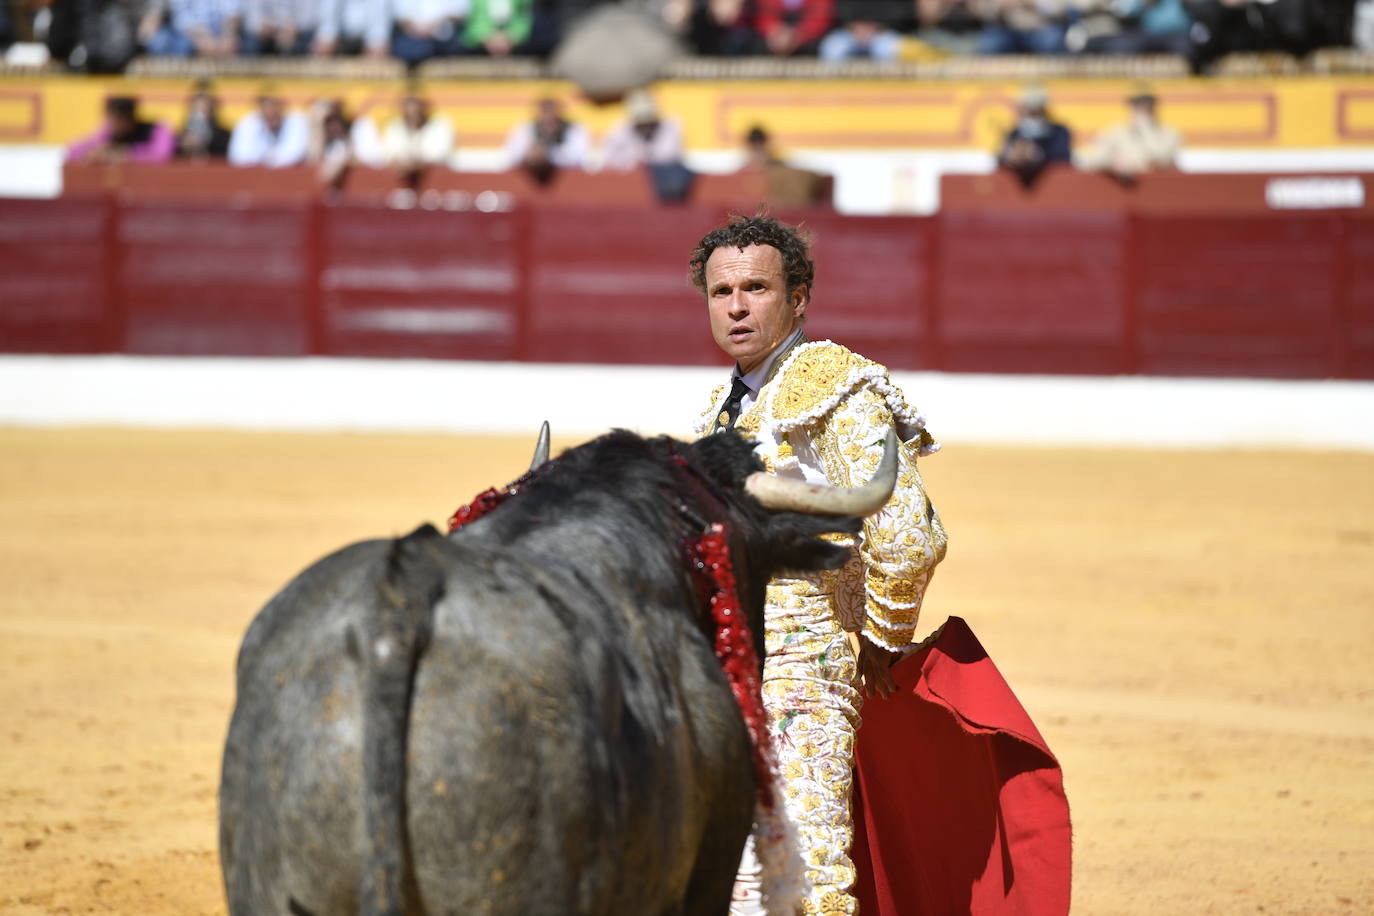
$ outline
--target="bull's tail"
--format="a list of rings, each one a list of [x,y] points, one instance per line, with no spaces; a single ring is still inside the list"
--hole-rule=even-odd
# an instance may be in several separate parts
[[[411,693],[418,662],[430,636],[433,608],[443,595],[445,577],[443,536],[428,523],[407,536],[393,542],[372,609],[364,618],[358,655],[362,669],[363,701],[363,809],[365,841],[360,890],[360,912],[366,916],[397,916],[417,909],[415,881],[406,831],[406,748]]]

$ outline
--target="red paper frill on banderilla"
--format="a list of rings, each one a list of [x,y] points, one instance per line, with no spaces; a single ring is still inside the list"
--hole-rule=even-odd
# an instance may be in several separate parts
[[[775,795],[772,790],[775,766],[766,713],[762,699],[759,662],[752,631],[741,609],[728,542],[728,531],[722,523],[714,522],[696,540],[688,541],[685,546],[692,567],[699,600],[706,606],[715,654],[725,674],[750,736],[759,804],[766,809],[773,808]]]
[[[899,690],[889,698],[866,700],[856,746],[855,837],[852,853],[858,873],[855,890],[863,916],[918,916],[922,914],[982,914],[1002,916],[1058,916],[1069,911],[1071,870],[1071,825],[1061,770],[1054,755],[966,623],[952,616],[933,642],[892,669]]]

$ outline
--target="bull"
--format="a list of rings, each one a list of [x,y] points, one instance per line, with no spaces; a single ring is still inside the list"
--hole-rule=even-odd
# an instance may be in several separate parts
[[[401,539],[361,541],[307,567],[263,608],[245,634],[236,666],[237,698],[225,746],[219,803],[221,863],[231,914],[275,914],[721,914],[727,910],[737,864],[753,818],[756,781],[749,734],[715,653],[693,569],[682,548],[711,523],[725,524],[739,599],[761,660],[765,583],[780,572],[839,568],[849,549],[818,535],[853,532],[888,499],[896,474],[893,442],[873,482],[858,488],[826,488],[767,476],[747,441],[730,432],[689,444],[615,431],[547,461],[547,427],[530,474],[499,508],[445,537],[428,525]]]

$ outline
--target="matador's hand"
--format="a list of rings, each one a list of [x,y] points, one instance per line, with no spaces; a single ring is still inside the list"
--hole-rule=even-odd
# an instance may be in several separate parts
[[[855,633],[849,631],[847,635],[855,655],[861,690],[864,696],[870,697],[875,695],[886,698],[896,691],[896,685],[891,673],[891,667],[900,657],[900,653],[888,651]]]

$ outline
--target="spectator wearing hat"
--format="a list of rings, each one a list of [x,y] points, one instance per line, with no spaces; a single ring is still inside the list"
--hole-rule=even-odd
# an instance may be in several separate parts
[[[666,165],[680,162],[683,154],[683,140],[681,124],[675,119],[664,118],[658,110],[651,96],[643,90],[637,90],[627,97],[626,106],[627,118],[610,130],[603,148],[603,168],[615,171],[629,171],[645,165]]]
[[[1029,87],[1023,93],[1018,104],[1018,120],[1007,136],[998,159],[999,165],[1016,175],[1026,187],[1031,186],[1047,167],[1055,163],[1071,163],[1072,134],[1066,126],[1051,120],[1048,110],[1049,99],[1045,90],[1039,87]]]
[[[1180,144],[1179,132],[1159,122],[1157,118],[1157,99],[1150,91],[1142,89],[1131,96],[1127,101],[1129,112],[1127,121],[1104,132],[1093,149],[1084,158],[1084,168],[1106,172],[1126,182],[1132,182],[1144,172],[1174,168]]]
[[[235,126],[231,134],[227,158],[232,165],[241,166],[290,167],[303,163],[309,150],[311,131],[307,117],[299,111],[288,111],[282,98],[269,90],[265,90],[259,95],[257,108],[244,115]]]
[[[170,161],[176,149],[176,139],[174,134],[164,123],[141,120],[138,116],[136,98],[120,96],[107,99],[105,103],[105,116],[101,125],[95,132],[72,145],[67,151],[67,159],[72,162],[95,163],[127,162],[160,163]]]

